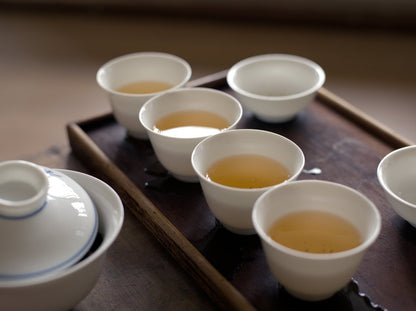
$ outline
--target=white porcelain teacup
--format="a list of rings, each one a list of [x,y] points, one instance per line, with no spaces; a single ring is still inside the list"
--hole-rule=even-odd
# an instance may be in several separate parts
[[[157,157],[161,164],[176,178],[182,181],[189,182],[198,182],[198,178],[191,164],[191,154],[195,146],[203,139],[219,132],[223,132],[235,128],[242,116],[242,108],[238,100],[226,93],[218,90],[200,87],[193,88],[183,88],[167,92],[158,96],[154,97],[145,103],[139,112],[139,121],[147,132],[150,141]],[[224,128],[220,129],[194,124],[187,126],[180,126],[172,128],[171,131],[161,131],[156,128],[156,123],[166,117],[171,116],[176,113],[189,113],[195,112],[202,113],[210,113],[225,120]],[[188,121],[197,119],[195,116],[189,116]],[[187,130],[182,133],[179,131],[183,129]]]
[[[192,72],[190,65],[184,60],[174,55],[158,52],[139,52],[121,56],[113,59],[101,66],[97,72],[96,78],[98,85],[108,93],[114,116],[119,124],[125,127],[131,136],[138,138],[147,139],[146,132],[137,119],[137,113],[140,108],[146,101],[152,97],[168,90],[180,88],[188,82],[191,76]],[[136,93],[127,93],[120,88],[142,82],[141,90],[132,90]]]
[[[316,301],[325,299],[330,297],[347,284],[355,273],[366,251],[378,236],[381,228],[381,216],[373,203],[360,193],[348,187],[331,182],[314,180],[306,180],[287,183],[271,189],[258,198],[254,206],[252,218],[255,228],[261,240],[268,264],[272,272],[280,284],[292,295],[303,300]],[[317,211],[330,213],[340,217],[355,227],[361,238],[361,243],[354,247],[346,250],[329,253],[312,253],[287,247],[271,238],[270,231],[275,222],[283,217],[295,212],[303,212],[305,211]]]
[[[277,161],[281,164],[288,170],[289,176],[285,182],[295,180],[302,171],[304,164],[304,156],[302,150],[292,141],[280,135],[267,131],[251,129],[236,129],[207,138],[197,145],[192,154],[192,164],[199,177],[203,192],[209,207],[217,219],[230,231],[239,234],[254,234],[255,232],[251,218],[251,214],[254,203],[259,196],[267,190],[274,186],[261,187],[257,188],[242,188],[233,186],[229,186],[213,181],[207,176],[207,172],[213,164],[223,159],[235,156],[246,155],[262,156],[271,160]]]
[[[392,208],[394,209],[396,213],[406,220],[416,228],[416,145],[412,145],[394,150],[388,154],[380,161],[377,172],[378,179]]]
[[[318,90],[325,83],[325,73],[319,65],[308,59],[294,55],[280,54],[266,54],[251,57],[244,59],[232,66],[227,75],[227,82],[242,104],[258,118],[266,122],[283,122],[291,120],[311,102],[315,96]]]

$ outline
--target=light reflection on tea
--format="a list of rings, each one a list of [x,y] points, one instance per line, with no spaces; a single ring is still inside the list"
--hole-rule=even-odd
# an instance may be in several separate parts
[[[230,126],[229,122],[224,118],[214,113],[205,111],[193,110],[187,110],[185,111],[181,111],[170,114],[160,119],[154,126],[153,130],[164,135],[168,136],[184,138],[201,137],[216,134]]]

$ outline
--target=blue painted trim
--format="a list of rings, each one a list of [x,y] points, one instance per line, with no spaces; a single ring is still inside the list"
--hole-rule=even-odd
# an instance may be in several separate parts
[[[39,271],[32,273],[22,274],[16,275],[0,274],[0,280],[17,280],[35,277],[44,275],[57,270],[57,271],[68,265],[68,264],[77,259],[80,260],[91,247],[96,237],[96,234],[98,230],[98,215],[96,209],[94,209],[95,215],[95,219],[93,231],[85,245],[75,254],[68,259],[59,264],[47,269]]]
[[[0,217],[1,219],[12,220],[21,220],[26,219],[32,217],[42,211],[47,204],[47,200],[45,200],[41,207],[29,214],[18,216],[16,216],[4,215],[0,213]]]

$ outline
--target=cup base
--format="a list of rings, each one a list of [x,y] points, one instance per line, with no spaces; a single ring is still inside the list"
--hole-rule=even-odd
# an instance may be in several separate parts
[[[148,140],[148,136],[146,132],[138,132],[127,130],[127,134],[132,137],[138,139],[144,140]]]
[[[171,174],[174,178],[179,180],[183,182],[192,183],[198,183],[199,181],[199,180],[198,176],[186,176],[175,174],[171,172],[170,172]]]
[[[237,228],[231,227],[227,225],[223,224],[224,228],[225,228],[231,232],[240,235],[252,235],[256,234],[256,232],[254,228],[246,228],[248,229]]]
[[[290,290],[290,289],[285,288],[286,291],[291,295],[296,298],[304,301],[315,302],[322,301],[328,299],[334,295],[336,293],[318,294],[315,295],[311,294],[305,294]]]
[[[254,114],[256,118],[260,120],[261,121],[268,123],[284,123],[288,122],[292,120],[297,116],[295,115],[278,117],[264,116],[263,114],[263,116],[255,114]]]

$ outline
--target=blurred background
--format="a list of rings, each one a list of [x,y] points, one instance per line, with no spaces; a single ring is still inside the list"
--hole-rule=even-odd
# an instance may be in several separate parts
[[[416,141],[416,1],[410,0],[273,0],[176,0],[43,0],[0,0],[0,160],[15,159],[38,153],[52,146],[68,145],[65,126],[69,122],[82,120],[111,111],[106,95],[96,84],[95,76],[97,69],[105,62],[119,55],[140,51],[160,51],[175,54],[187,60],[193,68],[193,79],[229,68],[237,61],[253,55],[268,53],[288,53],[307,57],[320,64],[327,73],[326,88],[386,125],[405,138]]]

